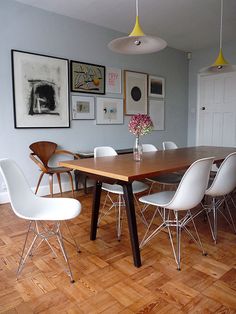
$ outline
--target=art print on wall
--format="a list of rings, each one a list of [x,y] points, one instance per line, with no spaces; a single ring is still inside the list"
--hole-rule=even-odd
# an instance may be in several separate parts
[[[16,50],[12,50],[12,61],[13,87],[15,128],[61,128],[70,127],[69,111],[68,60],[60,58],[26,52]]]
[[[86,63],[75,61],[71,61],[70,63],[71,75],[71,91],[74,92],[88,93],[97,94],[105,94],[105,67],[100,65]]]
[[[106,93],[121,93],[121,69],[108,67],[106,69]]]
[[[102,98],[98,97],[97,100],[97,111],[96,118],[97,124],[123,124],[123,99],[109,98]]]
[[[165,79],[161,77],[151,76],[149,76],[149,96],[151,97],[164,98],[165,96]]]
[[[72,119],[76,120],[78,119],[82,119],[86,120],[90,119],[94,119],[94,97],[79,96],[73,95],[72,96]]]
[[[149,114],[153,122],[154,127],[153,130],[164,130],[164,100],[157,100],[151,99],[153,100],[149,100]]]
[[[124,89],[125,109],[125,113],[128,115],[132,115],[140,113],[141,114],[147,114],[147,74],[143,73],[129,71],[125,71],[124,76]]]

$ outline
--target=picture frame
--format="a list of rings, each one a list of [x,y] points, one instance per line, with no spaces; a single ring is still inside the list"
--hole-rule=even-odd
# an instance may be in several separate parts
[[[95,104],[94,97],[83,96],[77,95],[72,95],[71,98],[72,120],[91,120],[95,119],[95,109],[94,111]]]
[[[62,58],[23,51],[17,50],[11,50],[12,70],[13,93],[14,113],[14,124],[15,128],[70,128],[69,99],[69,60]]]
[[[165,79],[162,77],[153,76],[149,76],[149,97],[162,98],[166,97],[165,96]]]
[[[97,108],[96,115],[96,123],[99,124],[123,124],[124,122],[123,107],[123,99],[119,98],[97,97],[97,101],[96,108]]]
[[[78,61],[75,61],[71,60],[70,63],[71,87],[71,91],[74,92],[86,93],[95,94],[105,94],[105,89],[106,71],[105,66],[94,64],[86,63]]]
[[[121,77],[122,73],[121,69],[110,67],[106,67],[106,93],[119,94],[121,94]]]
[[[150,99],[149,102],[149,114],[153,122],[153,126],[154,126],[153,130],[164,130],[165,111],[164,106],[165,105],[164,100],[158,100]]]
[[[124,94],[125,110],[125,114],[128,115],[132,115],[140,113],[141,114],[147,114],[147,87],[148,75],[145,73],[129,71],[125,70],[124,73]]]

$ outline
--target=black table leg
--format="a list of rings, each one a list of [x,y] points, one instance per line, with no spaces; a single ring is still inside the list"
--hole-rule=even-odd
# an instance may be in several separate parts
[[[91,226],[90,239],[92,240],[96,240],[97,226],[99,211],[101,194],[101,190],[102,184],[100,181],[96,181],[96,183],[94,187],[93,198],[92,212],[91,221]]]
[[[137,227],[136,220],[134,202],[133,198],[132,183],[128,183],[123,185],[125,204],[126,202],[126,209],[128,222],[130,237],[131,244],[132,248],[134,264],[137,268],[141,266],[141,260],[139,247],[139,243],[137,231]]]

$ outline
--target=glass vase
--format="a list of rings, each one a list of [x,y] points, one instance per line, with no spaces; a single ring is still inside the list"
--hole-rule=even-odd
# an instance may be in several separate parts
[[[142,154],[143,152],[142,145],[141,145],[139,136],[138,135],[135,139],[135,144],[133,150],[133,157],[135,161],[141,161],[142,159]]]

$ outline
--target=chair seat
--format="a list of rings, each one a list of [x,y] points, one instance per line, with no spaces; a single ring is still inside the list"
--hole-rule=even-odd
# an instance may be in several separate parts
[[[55,221],[68,220],[76,217],[80,214],[81,210],[81,206],[80,202],[75,199],[65,198],[46,198],[38,197],[33,195],[33,198],[29,200],[22,200],[21,210],[20,217],[29,220],[42,220]]]
[[[158,206],[162,207],[170,202],[174,196],[176,192],[174,191],[161,191],[163,192],[159,192],[152,194],[146,195],[140,198],[139,199],[140,202],[156,206]]]
[[[73,169],[64,167],[49,167],[47,173],[55,174],[56,173],[62,173],[66,172],[73,171]]]
[[[102,185],[102,189],[106,191],[111,193],[123,195],[123,187],[121,185],[115,184],[111,184],[103,183]],[[148,189],[149,187],[148,185],[142,182],[138,181],[134,181],[132,184],[133,192],[134,194],[143,192],[144,191]]]
[[[148,178],[146,179],[149,181],[156,183],[165,184],[163,185],[170,184],[171,185],[175,184],[179,184],[182,178],[182,175],[177,173],[168,173],[170,174],[161,175],[156,177]]]

